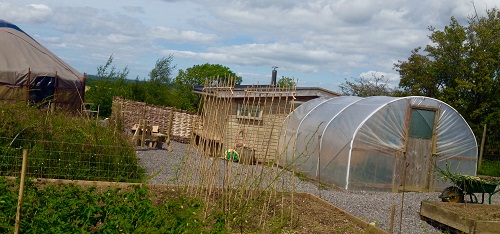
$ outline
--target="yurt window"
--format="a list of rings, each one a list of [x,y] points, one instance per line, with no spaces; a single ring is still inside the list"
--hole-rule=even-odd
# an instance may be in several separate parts
[[[434,110],[416,109],[412,109],[411,112],[410,124],[409,135],[410,137],[426,139],[432,139],[433,130],[434,128],[435,112]]]
[[[55,79],[54,77],[46,76],[40,76],[35,78],[35,80],[34,84],[30,88],[30,100],[34,102],[40,102],[46,100],[52,100],[55,92]]]

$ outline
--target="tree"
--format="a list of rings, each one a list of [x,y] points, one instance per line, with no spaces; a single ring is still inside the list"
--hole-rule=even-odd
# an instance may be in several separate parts
[[[354,82],[349,81],[345,79],[346,82],[340,85],[341,90],[344,95],[358,96],[360,97],[377,96],[386,96],[391,95],[392,91],[389,87],[388,79],[387,79],[382,75],[378,76],[372,72],[372,78],[366,78],[361,76],[357,78],[354,78]]]
[[[399,86],[401,90],[402,95],[407,96],[422,96],[435,97],[439,90],[443,88],[443,84],[438,84],[434,81],[430,66],[431,66],[431,60],[427,57],[419,54],[420,47],[412,51],[408,61],[399,61],[398,60],[399,64],[395,64],[395,68],[400,74],[401,80],[400,78]]]
[[[173,55],[169,55],[168,57],[164,57],[160,59],[159,58],[156,62],[155,68],[153,68],[149,74],[150,80],[151,82],[156,83],[160,83],[169,86],[171,82],[172,78],[171,77],[173,70],[177,67],[174,65],[172,65]]]
[[[174,99],[171,94],[172,92],[171,88],[172,86],[172,78],[171,76],[176,66],[172,64],[173,59],[173,55],[166,57],[157,60],[156,64],[149,74],[150,78],[144,85],[144,89],[145,91],[142,98],[144,102],[156,105],[167,106],[172,106],[174,102],[172,100]]]
[[[276,86],[284,88],[288,88],[296,86],[296,83],[293,78],[282,76],[283,77],[279,79]]]
[[[229,78],[235,79],[235,84],[238,85],[242,83],[242,78],[238,76],[227,67],[217,64],[209,64],[208,63],[201,65],[196,65],[192,67],[185,70],[179,69],[177,77],[175,79],[175,89],[174,94],[176,97],[175,106],[182,109],[192,111],[197,111],[199,104],[199,97],[193,93],[193,86],[198,85],[204,85],[207,80],[216,79],[223,80],[223,81]]]
[[[429,37],[432,43],[426,46],[423,54],[419,53],[418,49],[414,50],[408,61],[399,61],[395,66],[401,76],[399,87],[412,95],[425,95],[443,100],[455,108],[467,121],[477,136],[481,136],[484,124],[496,125],[496,117],[500,116],[500,95],[498,91],[500,87],[499,81],[500,69],[500,11],[496,8],[486,10],[486,15],[481,17],[476,14],[468,19],[468,25],[464,26],[460,25],[456,19],[452,17],[449,25],[445,27],[443,31],[437,30],[433,27],[429,28],[431,33]],[[500,140],[500,132],[488,134],[489,140]]]
[[[86,98],[89,102],[94,103],[93,109],[97,109],[97,106],[99,106],[100,116],[107,117],[111,116],[112,101],[115,96],[128,96],[132,93],[127,84],[126,79],[130,70],[126,67],[122,71],[117,71],[114,65],[112,65],[113,59],[113,55],[110,55],[105,65],[98,65],[97,70],[96,80],[90,88],[86,93]]]
[[[178,75],[175,80],[176,85],[187,85],[191,86],[198,85],[204,85],[206,79],[211,79],[218,78],[224,80],[230,77],[235,79],[235,84],[238,85],[242,83],[242,78],[238,76],[233,72],[229,68],[219,64],[210,64],[206,63],[202,65],[195,65],[191,68],[187,68],[185,71],[179,68]]]

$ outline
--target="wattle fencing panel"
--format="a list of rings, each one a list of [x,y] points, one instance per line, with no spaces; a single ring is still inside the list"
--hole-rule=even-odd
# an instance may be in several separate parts
[[[113,111],[112,116],[120,120],[124,129],[129,130],[142,119],[146,120],[148,125],[155,126],[159,126],[159,131],[167,134],[170,130],[171,139],[179,142],[186,143],[190,141],[193,130],[193,128],[198,127],[200,122],[197,114],[177,109],[173,107],[169,107],[157,106],[141,102],[124,99],[120,97],[115,97],[113,101]]]

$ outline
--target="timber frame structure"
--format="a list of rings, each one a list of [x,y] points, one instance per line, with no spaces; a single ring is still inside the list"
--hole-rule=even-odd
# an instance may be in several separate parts
[[[257,162],[264,163],[275,163],[279,155],[277,153],[279,137],[283,121],[296,106],[315,98],[340,96],[340,94],[321,88],[289,87],[285,88],[269,85],[235,85],[230,79],[226,81],[208,82],[203,86],[194,86],[194,92],[201,95],[202,105],[200,109],[200,124],[193,130],[193,139],[195,143],[207,155],[214,157],[223,157],[229,151],[233,150],[237,151],[242,160],[247,163]]]

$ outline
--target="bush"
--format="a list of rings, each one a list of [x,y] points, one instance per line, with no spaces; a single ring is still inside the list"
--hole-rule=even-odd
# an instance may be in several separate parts
[[[118,188],[113,189],[101,190],[95,187],[85,188],[72,184],[50,185],[42,189],[37,187],[31,182],[27,181],[24,202],[22,208],[20,231],[22,233],[155,233],[222,233],[223,229],[211,230],[206,224],[201,221],[203,204],[198,200],[176,195],[172,195],[167,199],[155,204],[151,199],[148,187],[133,186],[123,190]],[[10,212],[0,212],[0,233],[12,233],[15,225],[15,214],[17,203],[17,193],[11,188],[18,187],[19,183],[10,182],[0,176],[0,210]]]
[[[88,119],[80,115],[73,115],[63,112],[49,113],[40,109],[20,104],[9,105],[5,104],[0,109],[0,136],[5,136],[0,138],[0,175],[18,176],[20,172],[22,149],[28,149],[28,175],[34,177],[68,179],[97,180],[137,182],[142,179],[144,170],[138,166],[138,162],[134,149],[126,135],[114,124],[104,124],[100,121],[95,119]]]

